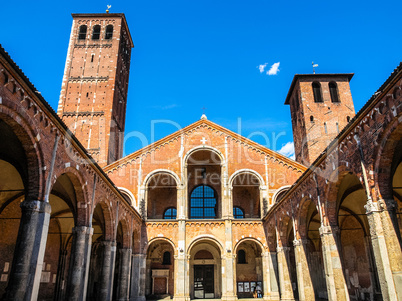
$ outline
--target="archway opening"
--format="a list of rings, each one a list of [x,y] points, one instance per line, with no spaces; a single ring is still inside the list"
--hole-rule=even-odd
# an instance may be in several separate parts
[[[236,275],[237,297],[240,298],[252,298],[255,290],[263,291],[263,280],[262,251],[260,245],[253,241],[249,240],[245,240],[237,246],[236,257]]]
[[[399,141],[395,150],[392,168],[393,175],[392,180],[392,189],[394,199],[397,205],[395,210],[396,218],[396,228],[399,228],[399,231],[395,231],[397,232],[400,245],[402,246],[402,141]]]
[[[340,184],[337,197],[337,207],[338,211],[337,218],[340,234],[341,253],[342,265],[346,284],[351,298],[359,299],[362,295],[372,300],[374,295],[381,295],[379,284],[377,278],[376,268],[373,261],[371,241],[369,234],[369,226],[364,206],[368,200],[363,187],[357,176],[350,173],[345,175]]]
[[[221,195],[221,161],[219,157],[215,152],[208,150],[198,150],[190,155],[187,161],[188,196],[189,204],[188,216],[191,218],[200,219],[218,218],[222,216]]]
[[[233,185],[233,200],[234,216],[236,216],[235,208],[240,208],[244,213],[244,218],[261,218],[260,193],[260,182],[258,178],[254,175],[249,173],[241,173],[234,178]]]
[[[190,298],[195,299],[209,299],[220,298],[222,294],[221,291],[222,276],[221,271],[221,253],[220,249],[216,244],[216,243],[209,240],[204,240],[197,243],[191,248],[190,253]]]
[[[177,209],[177,184],[175,179],[170,175],[166,173],[157,173],[151,177],[148,182],[147,187],[147,219],[163,219],[167,218],[172,219],[176,219],[176,216],[173,215],[174,211],[177,213],[177,210],[173,210],[166,216],[166,212],[168,208]]]
[[[163,240],[156,240],[149,245],[147,253],[146,268],[146,298],[150,299],[173,298],[174,292],[174,250],[170,242]]]

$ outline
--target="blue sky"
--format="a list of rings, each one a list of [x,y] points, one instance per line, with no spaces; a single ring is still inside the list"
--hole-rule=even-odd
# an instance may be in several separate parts
[[[292,156],[290,143],[293,139],[289,107],[283,104],[294,74],[312,72],[311,61],[318,63],[317,73],[356,73],[350,84],[357,112],[386,79],[402,59],[402,46],[400,16],[402,1],[225,1],[205,1],[147,0],[143,1],[70,1],[63,3],[44,1],[5,1],[2,5],[0,42],[53,108],[57,108],[72,21],[71,13],[104,13],[108,3],[112,5],[111,12],[125,12],[135,46],[132,55],[128,99],[126,133],[141,133],[148,143],[158,139],[198,120],[202,113],[201,108],[205,106],[208,119],[239,133],[239,123],[243,135],[277,151],[286,145],[287,155]],[[142,146],[139,139],[129,138],[125,147],[126,155]],[[272,75],[266,74],[273,65],[278,69]],[[258,67],[265,64],[265,70],[261,73]],[[273,146],[273,137],[277,138],[277,143]]]

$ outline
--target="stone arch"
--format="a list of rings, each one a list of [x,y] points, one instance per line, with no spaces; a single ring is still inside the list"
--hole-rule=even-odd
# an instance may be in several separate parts
[[[283,186],[278,189],[277,189],[272,198],[272,204],[278,203],[277,202],[281,199],[277,197],[279,196],[280,197],[284,195],[289,189],[290,191],[291,185],[287,185]]]
[[[133,194],[129,189],[122,187],[118,187],[118,188],[123,195],[124,197],[133,207],[138,209],[138,205],[134,195]]]
[[[188,253],[190,256],[189,290],[190,294],[190,298],[205,298],[210,299],[217,298],[221,298],[222,294],[222,281],[223,283],[221,268],[222,265],[221,258],[223,254],[223,249],[221,243],[211,235],[203,235],[194,239],[190,244],[188,248]],[[206,281],[208,281],[208,285],[203,282],[199,284],[198,278],[202,278]]]
[[[144,178],[143,185],[145,187],[147,187],[148,183],[152,177],[153,177],[158,174],[163,174],[163,173],[167,174],[171,176],[175,179],[177,185],[179,185],[181,182],[179,176],[173,171],[166,169],[156,169],[151,172],[147,174],[148,175]]]
[[[205,150],[203,151],[208,150],[214,153],[219,156],[221,164],[226,161],[225,160],[224,155],[217,149],[211,146],[206,145],[202,145],[193,148],[186,153],[183,159],[183,163],[184,161],[187,165],[188,164],[188,160],[192,154],[198,151]]]
[[[169,243],[174,251],[175,252],[174,255],[177,255],[177,249],[174,243],[171,239],[164,237],[156,237],[151,239],[150,239],[146,245],[143,248],[142,254],[147,254],[148,250],[150,245],[155,242],[162,241]]]
[[[261,186],[265,186],[265,183],[261,175],[257,172],[251,169],[242,169],[235,171],[230,177],[228,182],[230,187],[233,188],[233,180],[239,175],[243,173],[246,173],[254,175],[259,181]]]
[[[208,241],[213,243],[217,245],[221,253],[221,255],[224,251],[222,244],[220,243],[218,239],[216,239],[213,235],[203,234],[205,235],[200,235],[194,238],[188,246],[187,249],[187,254],[190,254],[192,249],[195,245],[201,241]]]
[[[113,218],[112,211],[109,205],[105,200],[99,199],[97,200],[99,201],[95,201],[93,210],[95,211],[96,210],[98,205],[99,205],[104,221],[104,240],[108,241],[112,241],[113,239],[113,235],[114,231],[113,226]]]
[[[244,237],[238,241],[233,249],[233,251],[236,255],[237,251],[237,249],[242,242],[249,241],[255,242],[256,244],[260,246],[262,252],[266,249],[260,240],[257,239],[253,237]]]

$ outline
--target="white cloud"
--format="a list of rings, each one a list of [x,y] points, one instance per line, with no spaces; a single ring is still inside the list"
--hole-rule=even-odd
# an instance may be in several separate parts
[[[263,73],[265,69],[265,68],[267,65],[267,63],[263,64],[258,66],[260,73]]]
[[[288,142],[287,143],[282,146],[282,147],[278,152],[283,155],[291,159],[295,160],[295,159],[294,142]]]
[[[178,107],[178,105],[176,104],[170,104],[166,105],[159,105],[151,106],[150,108],[158,110],[167,110],[172,109]]]
[[[280,62],[276,62],[278,63],[274,63],[267,72],[268,75],[275,75],[280,71],[279,68]]]

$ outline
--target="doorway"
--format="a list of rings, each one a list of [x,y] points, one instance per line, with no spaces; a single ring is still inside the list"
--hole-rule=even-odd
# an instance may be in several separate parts
[[[194,297],[197,299],[214,299],[214,265],[194,265]]]

